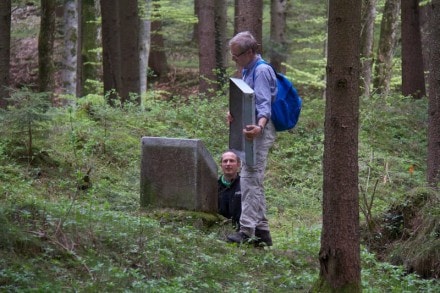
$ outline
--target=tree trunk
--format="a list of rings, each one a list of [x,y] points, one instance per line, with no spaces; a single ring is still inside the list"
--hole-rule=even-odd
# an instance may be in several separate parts
[[[2,0],[0,3],[0,108],[7,108],[7,99],[9,96],[9,85],[10,77],[9,73],[10,67],[10,52],[11,30],[11,0]]]
[[[374,36],[374,25],[376,17],[376,0],[363,0],[361,36],[361,82],[364,96],[370,96],[370,89],[372,73],[373,56]]]
[[[151,23],[151,37],[150,54],[148,62],[149,68],[153,71],[156,78],[162,81],[166,81],[168,79],[169,67],[166,56],[165,51],[164,41],[162,33],[162,22],[160,12],[159,10],[160,6],[160,1],[156,0],[153,0],[153,8],[152,15],[153,19]]]
[[[402,0],[401,18],[402,58],[402,94],[406,96],[410,95],[416,98],[421,98],[426,95],[426,92],[424,76],[423,55],[422,51],[419,15],[419,0]]]
[[[385,96],[389,93],[392,74],[393,60],[396,45],[400,4],[400,0],[386,0],[381,25],[380,37],[375,67],[374,87],[377,92],[378,93]]]
[[[139,29],[138,0],[106,0],[108,1],[101,0],[102,20],[103,50],[104,62],[104,89],[106,93],[110,93],[110,103],[114,104],[115,95],[111,93],[114,89],[121,99],[121,103],[128,101],[132,94],[137,94],[136,102],[140,104],[140,79],[139,56],[140,52],[139,43]]]
[[[430,65],[428,77],[429,83],[428,129],[428,147],[427,170],[427,180],[429,185],[435,188],[439,189],[440,177],[440,0],[432,0],[428,6],[429,24],[428,28],[429,34],[429,63]]]
[[[118,11],[119,7],[119,0],[100,0],[102,20],[102,39],[103,61],[103,73],[104,89],[105,95],[108,95],[110,104],[114,104],[116,99],[118,98],[117,90],[122,87],[121,72],[121,54],[119,45],[120,43],[120,24]]]
[[[78,17],[77,21],[78,29],[76,46],[77,58],[76,82],[76,97],[80,97],[81,95],[81,91],[83,86],[82,83],[82,63],[83,65],[81,50],[82,52],[82,40],[81,36],[83,30],[81,18],[82,20],[82,1],[76,0],[77,2],[77,11]]]
[[[277,71],[282,73],[286,73],[286,67],[282,64],[286,62],[287,50],[287,43],[285,38],[286,30],[287,0],[271,0],[271,7],[270,12],[271,16],[270,25],[270,50],[269,48],[270,61],[271,63]]]
[[[81,9],[81,31],[80,35],[81,41],[81,79],[80,83],[79,96],[85,96],[92,93],[96,93],[97,91],[92,81],[102,81],[102,69],[101,65],[102,61],[97,53],[97,49],[101,46],[102,40],[99,32],[100,28],[98,24],[98,19],[101,13],[100,12],[99,1],[91,0],[82,0]]]
[[[64,46],[62,78],[64,93],[69,95],[78,96],[77,88],[78,64],[79,19],[78,0],[65,0],[64,5],[64,15],[63,19],[64,21]]]
[[[429,43],[428,36],[429,30],[428,7],[427,2],[424,6],[420,5],[419,8],[419,19],[421,38],[423,62],[424,73],[425,79],[425,90],[426,88],[428,82],[428,78],[427,74],[429,71],[429,66],[428,62],[429,58]]]
[[[212,96],[212,90],[216,90],[216,86],[215,79],[216,81],[215,70],[216,66],[215,25],[215,0],[205,0],[200,2],[199,7],[199,12],[198,16],[199,22],[199,71],[200,75],[199,88],[199,92],[207,96]]]
[[[216,0],[215,3],[215,40],[216,70],[217,80],[219,84],[219,87],[223,89],[226,84],[227,86],[229,78],[227,74],[226,69],[228,65],[228,52],[229,48],[227,42],[228,37],[227,34],[227,0]]]
[[[54,45],[56,21],[56,0],[41,0],[41,19],[38,43],[39,81],[39,92],[45,92],[53,90],[54,84],[54,76],[53,78],[54,70]]]
[[[324,171],[323,194],[323,227],[321,237],[321,248],[319,253],[320,267],[320,276],[317,291],[322,292],[361,292],[360,257],[358,185],[358,143],[360,76],[360,42],[361,0],[356,1],[348,0],[329,0],[328,39],[327,88],[325,118],[325,132],[323,165]]]
[[[246,31],[250,31],[256,39],[260,46],[260,54],[263,50],[262,41],[262,32],[263,10],[263,0],[235,0],[235,16],[234,31],[234,35],[239,32]]]
[[[141,95],[146,93],[147,89],[148,67],[148,61],[150,49],[150,34],[151,24],[150,20],[151,16],[151,0],[142,0],[143,2],[142,4],[145,8],[145,14],[140,16],[140,76],[140,91]]]
[[[198,45],[199,42],[198,37],[198,22],[195,22],[193,25],[192,42],[193,42]],[[199,12],[200,1],[204,1],[202,0],[194,0],[194,15],[197,16],[198,16]]]
[[[121,54],[121,74],[122,88],[120,89],[121,101],[124,103],[134,96],[136,99],[137,104],[140,104],[140,46],[139,31],[140,21],[138,11],[138,0],[119,0],[120,37],[120,41],[119,45]]]

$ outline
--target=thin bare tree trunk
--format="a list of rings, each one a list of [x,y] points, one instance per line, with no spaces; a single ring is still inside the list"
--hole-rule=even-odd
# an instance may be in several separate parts
[[[196,44],[200,43],[199,42],[198,37],[198,22],[195,22],[193,26],[192,41]],[[200,1],[204,1],[202,0],[194,0],[194,15],[196,15],[197,16],[199,12]]]
[[[422,50],[421,35],[419,13],[419,0],[402,0],[401,19],[402,33],[402,94],[406,96],[410,95],[416,98],[421,98],[426,95],[426,92],[424,76],[423,55]]]
[[[119,7],[119,0],[100,0],[102,19],[102,38],[103,60],[103,78],[105,95],[109,95],[109,103],[113,105],[118,97],[118,89],[122,88],[121,71],[121,64],[120,39],[120,30],[119,28],[120,24],[118,11]]]
[[[150,49],[150,35],[151,23],[150,19],[151,15],[151,0],[142,0],[143,2],[142,4],[145,8],[145,15],[141,15],[140,24],[140,91],[141,95],[146,93],[147,89],[148,69],[148,61]]]
[[[375,74],[373,84],[376,91],[380,94],[386,96],[389,92],[392,73],[393,62],[393,58],[395,51],[397,37],[398,23],[400,7],[400,0],[386,0],[381,26],[380,37],[377,56],[376,55]]]
[[[9,86],[10,76],[9,72],[10,68],[10,52],[11,30],[11,0],[1,0],[0,3],[0,108],[6,108],[7,104],[7,99],[9,96]]]
[[[66,94],[76,96],[78,95],[77,89],[78,73],[78,41],[80,40],[79,35],[79,21],[78,0],[65,0],[64,5],[64,47],[62,75],[62,82],[65,95]]]
[[[227,33],[227,0],[215,0],[215,34],[216,68],[216,73],[220,88],[221,88],[228,83],[228,78],[226,70],[228,63],[228,52],[229,48],[227,42],[228,38]]]
[[[102,46],[101,29],[98,23],[98,19],[101,14],[99,1],[91,0],[81,0],[81,30],[80,28],[81,61],[80,72],[81,80],[79,84],[79,96],[84,96],[91,93],[96,93],[96,89],[92,81],[102,81],[102,64],[103,62],[101,54],[97,53],[97,49]]]
[[[41,0],[41,19],[38,43],[38,51],[39,73],[39,91],[44,92],[53,90],[54,84],[54,76],[53,78],[54,70],[54,42],[55,38],[56,16],[55,12],[56,8],[56,0]]]
[[[370,90],[372,74],[373,57],[374,35],[374,25],[376,17],[376,0],[363,0],[362,18],[361,37],[361,77],[363,93],[364,96],[370,96]]]
[[[154,73],[159,80],[164,81],[168,79],[169,67],[165,50],[164,41],[162,33],[162,22],[160,12],[160,1],[156,0],[152,0],[152,14],[153,20],[151,23],[151,36],[150,51],[148,63],[149,67]]]
[[[120,43],[119,43],[121,55],[121,73],[122,87],[120,91],[122,102],[128,101],[134,95],[136,95],[136,103],[140,104],[140,45],[139,31],[140,21],[138,11],[138,0],[119,0],[120,38]]]

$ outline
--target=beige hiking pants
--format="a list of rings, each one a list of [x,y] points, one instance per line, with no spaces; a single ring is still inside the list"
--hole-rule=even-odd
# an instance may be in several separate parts
[[[264,230],[269,230],[268,220],[266,217],[266,204],[263,183],[267,161],[268,153],[274,142],[276,135],[276,131],[272,122],[270,120],[265,127],[263,135],[259,136],[254,140],[256,152],[256,164],[253,166],[246,165],[244,162],[240,175],[240,181],[242,196],[242,211],[240,221],[240,231],[252,238],[255,234],[255,229]]]

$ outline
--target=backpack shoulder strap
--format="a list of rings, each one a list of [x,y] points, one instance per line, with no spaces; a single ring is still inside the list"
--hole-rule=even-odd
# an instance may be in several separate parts
[[[254,66],[253,76],[253,80],[255,80],[255,70],[259,65],[264,64],[269,65],[272,69],[277,77],[278,75],[278,73],[272,65],[263,59],[259,59],[261,60],[258,60]]]

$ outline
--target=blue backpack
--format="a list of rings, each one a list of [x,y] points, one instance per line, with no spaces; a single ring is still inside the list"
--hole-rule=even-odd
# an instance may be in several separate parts
[[[271,119],[274,124],[276,131],[283,131],[291,129],[295,127],[298,121],[300,114],[302,106],[302,100],[298,94],[296,89],[291,81],[287,77],[282,74],[277,72],[271,65],[262,60],[261,60],[256,63],[255,68],[259,65],[265,63],[272,67],[276,75],[277,81],[278,92],[275,100],[272,104],[272,108]],[[255,70],[254,73],[255,76]]]

